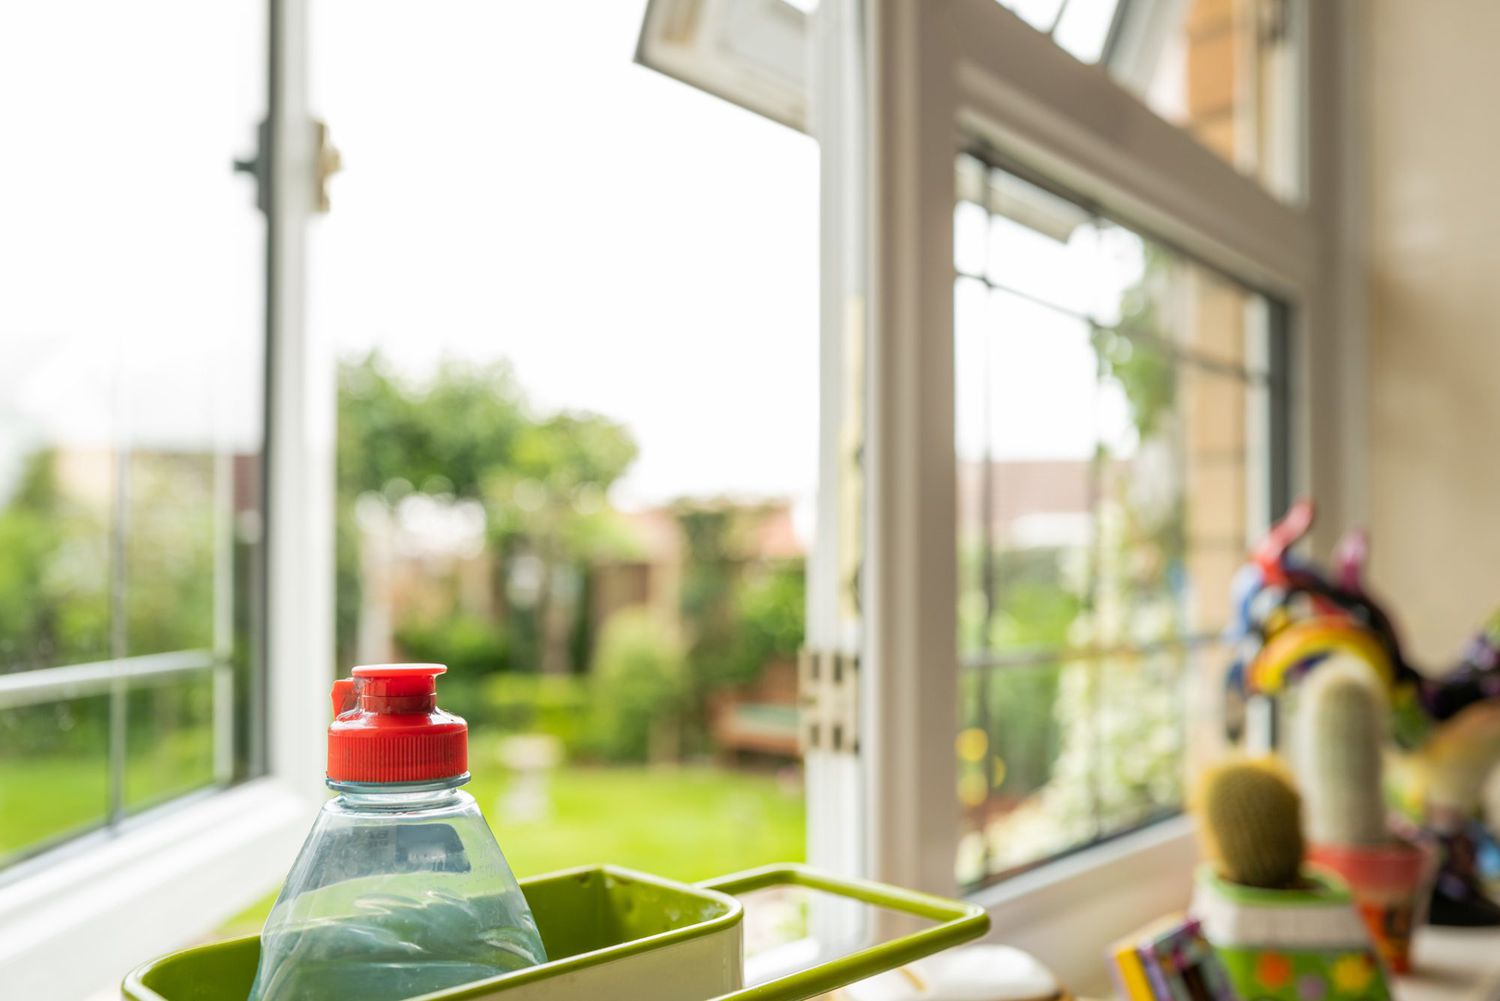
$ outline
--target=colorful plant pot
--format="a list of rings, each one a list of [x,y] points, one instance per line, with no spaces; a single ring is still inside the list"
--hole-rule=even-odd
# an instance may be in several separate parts
[[[1192,909],[1239,997],[1259,1001],[1391,1001],[1385,973],[1348,890],[1332,878],[1312,870],[1305,872],[1305,888],[1277,890],[1243,886],[1225,881],[1208,866],[1199,872]]]
[[[1311,861],[1338,874],[1349,886],[1358,912],[1365,923],[1381,958],[1393,973],[1405,973],[1411,970],[1410,954],[1413,933],[1425,921],[1436,864],[1434,853],[1418,845],[1396,841],[1378,847],[1325,844],[1312,846],[1308,856]]]

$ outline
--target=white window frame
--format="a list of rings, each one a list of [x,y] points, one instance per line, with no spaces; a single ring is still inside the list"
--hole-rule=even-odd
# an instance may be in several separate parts
[[[1081,64],[992,0],[867,0],[870,155],[864,167],[869,191],[869,413],[865,444],[868,492],[863,677],[868,687],[863,737],[868,873],[879,878],[940,893],[953,893],[959,815],[953,742],[958,728],[958,689],[952,232],[956,157],[976,137],[1090,202],[1291,305],[1292,488],[1319,496],[1329,527],[1359,513],[1357,489],[1340,489],[1363,467],[1363,417],[1356,413],[1363,357],[1357,311],[1355,127],[1342,109],[1350,100],[1350,57],[1343,38],[1352,10],[1343,1],[1309,3],[1303,33],[1307,196],[1303,206],[1284,203],[1144,106],[1097,66]],[[974,895],[992,912],[995,937],[1032,949],[1077,988],[1100,986],[1104,945],[1139,925],[1142,916],[1185,906],[1196,850],[1187,820],[1179,818],[1042,867]],[[1318,393],[1317,427],[1307,419],[1312,388]]]
[[[14,868],[0,884],[0,961],[7,997],[81,998],[105,988],[142,961],[187,943],[265,894],[282,877],[322,800],[323,745],[333,653],[333,581],[334,375],[331,356],[307,338],[303,324],[304,228],[316,205],[316,133],[306,111],[307,0],[269,0],[269,118],[267,219],[266,658],[266,773],[241,785],[181,801],[123,823],[118,829],[80,838]]]

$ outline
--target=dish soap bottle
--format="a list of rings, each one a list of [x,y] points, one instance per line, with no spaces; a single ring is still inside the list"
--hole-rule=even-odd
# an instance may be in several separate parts
[[[248,1001],[397,1001],[546,962],[546,955],[531,910],[472,796],[458,788],[467,781],[467,724],[436,707],[436,677],[447,669],[439,664],[357,666],[351,678],[334,682],[334,720],[328,731],[327,783],[338,795],[323,806],[262,931],[260,962]]]

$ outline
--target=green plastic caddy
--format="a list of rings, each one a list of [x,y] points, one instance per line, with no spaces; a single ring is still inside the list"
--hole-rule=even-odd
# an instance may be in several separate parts
[[[421,997],[423,1001],[591,1001],[606,998],[659,1001],[802,1001],[984,935],[990,925],[986,913],[975,906],[861,880],[837,877],[795,864],[767,867],[690,885],[611,867],[579,868],[520,881],[551,959],[545,964]],[[934,923],[909,935],[866,948],[815,967],[748,988],[743,985],[742,906],[734,896],[777,886],[798,886],[919,917]],[[143,965],[128,975],[122,987],[128,1001],[246,1001],[259,957],[259,937],[251,936],[175,953]]]

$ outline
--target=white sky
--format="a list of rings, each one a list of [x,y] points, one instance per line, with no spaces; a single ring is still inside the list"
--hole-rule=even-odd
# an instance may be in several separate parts
[[[806,504],[814,485],[817,432],[817,151],[813,140],[632,63],[644,0],[313,0],[312,99],[343,153],[345,170],[333,183],[333,213],[312,222],[309,308],[311,331],[348,353],[379,347],[409,373],[426,374],[442,357],[509,361],[539,407],[592,409],[626,423],[642,448],[616,499],[647,504],[686,494],[789,495]],[[229,159],[247,152],[263,104],[262,0],[55,1],[0,5],[0,130],[21,153],[0,160],[0,489],[21,450],[39,440],[100,444],[122,439],[148,447],[243,447],[257,428],[259,385],[253,375],[261,331],[262,231],[248,179],[229,173]],[[998,457],[1085,457],[1096,434],[1126,425],[1122,401],[1096,395],[1081,323],[1033,307],[959,302],[959,454],[973,458],[987,418]],[[1139,245],[1107,246],[1082,230],[1066,246],[1012,226],[989,232],[988,266],[1010,282],[1077,307],[1103,313],[1140,271]],[[985,365],[994,373],[988,408],[975,378]],[[959,221],[959,250],[986,235]]]
[[[345,156],[331,215],[312,224],[311,329],[347,352],[379,346],[409,372],[425,373],[443,356],[509,361],[540,408],[587,408],[624,421],[641,443],[641,456],[620,492],[624,502],[655,502],[682,494],[810,495],[816,468],[817,146],[809,139],[632,63],[642,0],[398,0],[314,0],[313,100]],[[255,426],[256,386],[246,377],[260,322],[260,231],[246,179],[230,176],[229,159],[246,151],[261,102],[259,0],[154,0],[125,7],[100,0],[65,0],[0,8],[0,135],[35,137],[31,157],[6,157],[0,191],[0,457],[40,438],[98,444],[120,435],[142,443],[201,447],[206,436],[231,442]]]
[[[444,355],[509,359],[526,389],[543,406],[591,409],[622,420],[638,437],[642,454],[620,491],[624,500],[659,501],[682,493],[809,494],[816,474],[818,156],[814,141],[632,63],[643,4],[639,0],[527,3],[486,0],[320,0],[315,4],[313,101],[343,151],[346,170],[333,187],[334,213],[316,225],[313,276],[315,329],[350,350],[379,346],[409,371],[422,372]]]

